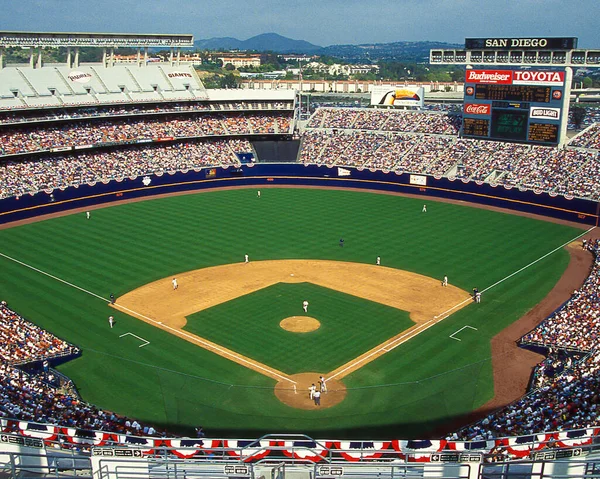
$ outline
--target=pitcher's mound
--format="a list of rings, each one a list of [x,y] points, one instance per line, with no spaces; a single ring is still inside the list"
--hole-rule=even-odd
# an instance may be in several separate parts
[[[288,376],[295,382],[296,389],[294,389],[294,384],[289,381],[283,380],[277,383],[274,391],[277,398],[285,404],[291,407],[308,410],[325,409],[336,405],[342,402],[346,396],[347,392],[345,385],[339,380],[334,379],[326,382],[328,391],[321,394],[320,406],[317,406],[309,397],[309,387],[314,383],[318,390],[319,384],[319,377],[326,375],[319,373],[300,373]]]
[[[311,317],[305,316],[294,316],[283,319],[280,323],[280,327],[287,331],[298,333],[305,333],[314,331],[320,328],[321,323],[316,319]]]

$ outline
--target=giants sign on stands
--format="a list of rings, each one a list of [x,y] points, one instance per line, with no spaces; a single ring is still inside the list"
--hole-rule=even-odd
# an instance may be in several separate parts
[[[466,70],[466,83],[475,83],[498,84],[511,84],[513,80],[513,71],[507,70]]]
[[[175,72],[171,72],[167,73],[167,76],[170,78],[192,78],[192,74],[188,73],[190,72],[173,71]]]
[[[491,104],[484,104],[466,103],[464,106],[464,113],[471,115],[490,115],[491,111]]]

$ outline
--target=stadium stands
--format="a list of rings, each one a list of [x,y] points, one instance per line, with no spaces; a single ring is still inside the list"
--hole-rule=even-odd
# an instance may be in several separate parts
[[[252,148],[248,140],[236,139],[214,140],[158,145],[137,146],[124,149],[98,152],[92,152],[15,161],[8,161],[0,166],[0,198],[12,196],[20,196],[29,192],[58,188],[116,178],[126,178],[213,166],[240,165],[236,153],[252,152]]]
[[[457,138],[450,115],[428,113],[373,111],[369,113],[356,109],[327,109],[318,109],[309,122],[303,141],[299,160],[306,164],[321,164],[385,170],[429,175],[481,182],[592,199],[600,199],[600,175],[591,173],[600,173],[600,153],[595,149],[562,149]],[[592,130],[589,140],[582,136],[587,145],[593,142],[595,137]]]

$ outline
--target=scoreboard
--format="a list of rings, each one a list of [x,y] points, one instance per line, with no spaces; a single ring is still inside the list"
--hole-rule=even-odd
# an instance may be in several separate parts
[[[467,69],[466,74],[462,130],[462,137],[520,142],[547,145],[556,145],[560,142],[561,123],[569,101],[565,96],[565,70],[533,70],[529,69],[497,70],[487,70]]]

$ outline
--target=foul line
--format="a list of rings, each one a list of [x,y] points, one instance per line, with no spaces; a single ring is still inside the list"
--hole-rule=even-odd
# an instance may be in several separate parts
[[[224,356],[229,356],[235,360],[238,364],[243,362],[244,363],[251,366],[251,368],[257,368],[271,376],[275,376],[281,379],[297,384],[296,382],[289,378],[280,374],[274,370],[270,368],[262,366],[260,363],[249,360],[227,349],[222,348],[211,342],[205,340],[201,337],[189,334],[183,331],[164,324],[119,304],[114,305],[118,309],[127,311],[133,315],[137,316],[164,329],[171,331],[178,336],[188,338],[193,341],[201,344],[209,351],[212,349],[219,351]]]
[[[351,361],[334,374],[326,378],[328,380],[340,376],[344,377],[346,371],[353,369],[357,369],[356,366],[366,361],[376,355],[380,355],[383,350],[383,354],[387,353],[391,351],[416,335],[428,329],[449,316],[451,312],[468,302],[472,301],[471,297],[460,302],[432,319],[413,328],[390,342],[384,342],[376,349],[367,355]],[[537,263],[547,257],[595,229],[597,227],[594,226],[556,248],[502,279],[482,290],[480,293],[486,292],[496,286]]]
[[[121,338],[125,336],[129,335],[133,336],[141,341],[145,342],[144,343],[137,347],[141,348],[151,343],[150,342],[130,332],[128,332],[118,336]]]
[[[463,341],[460,339],[453,336],[459,333],[463,330],[467,328],[477,331],[477,330],[478,329],[468,325],[466,325],[464,326],[450,335],[449,337],[453,339],[459,341]]]
[[[56,280],[76,289],[102,300],[108,303],[110,300],[92,292],[76,285],[51,274],[18,260],[2,253],[0,253],[0,256],[10,260],[44,275]]]
[[[179,336],[183,336],[220,352],[224,355],[234,359],[239,364],[244,363],[266,373],[271,377],[275,376],[280,379],[288,381],[294,384],[298,384],[295,381],[267,367],[262,366],[260,363],[251,361],[244,358],[231,351],[220,348],[216,345],[210,344],[197,336],[191,335],[166,325],[147,317],[128,308],[115,304],[120,309],[125,310],[148,321],[161,328],[174,332]],[[0,252],[0,256],[12,261],[53,279],[108,303],[110,300],[90,291],[44,271]]]

